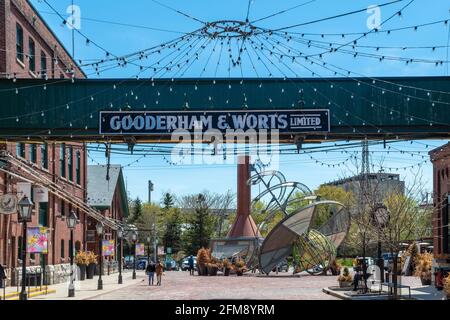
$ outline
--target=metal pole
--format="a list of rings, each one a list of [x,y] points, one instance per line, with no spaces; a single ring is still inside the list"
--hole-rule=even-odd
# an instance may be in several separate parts
[[[27,300],[28,298],[27,292],[26,289],[26,256],[27,252],[26,248],[27,242],[26,236],[27,238],[27,223],[25,220],[23,223],[22,245],[22,287],[21,292],[19,298],[21,300]]]
[[[119,269],[118,284],[122,284],[123,283],[122,274],[122,238],[119,238],[119,250],[118,254],[119,258]]]
[[[70,269],[71,267],[70,274],[70,283],[69,288],[68,297],[75,297],[75,291],[73,278],[74,278],[73,264],[74,260],[73,243],[74,238],[73,234],[73,230],[71,228],[70,233],[70,239],[71,237],[70,244],[71,244],[69,249],[70,251]]]
[[[158,259],[157,258],[157,246],[156,229],[156,224],[154,224],[153,227],[153,240],[154,258],[154,262],[156,263]]]
[[[99,273],[98,286],[98,290],[102,290],[103,288],[102,276],[103,270],[103,261],[102,244],[102,238],[103,237],[99,236],[99,254],[100,252],[99,261]]]
[[[136,279],[136,242],[132,242],[134,243],[134,249],[133,264],[133,271],[132,278],[133,280]]]
[[[148,203],[151,204],[151,198],[152,186],[152,182],[150,181],[148,181]]]

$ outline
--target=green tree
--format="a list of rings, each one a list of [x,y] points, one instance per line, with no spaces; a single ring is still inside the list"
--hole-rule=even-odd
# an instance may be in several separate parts
[[[166,248],[170,247],[174,253],[175,253],[181,250],[182,222],[180,211],[178,208],[174,208],[168,209],[164,208],[165,214],[165,225],[163,239],[163,243]]]
[[[130,222],[133,223],[139,220],[143,213],[143,207],[142,202],[138,196],[132,203],[131,206],[132,206],[131,211],[132,213],[130,218]]]
[[[163,208],[166,209],[170,209],[174,207],[175,201],[175,200],[172,194],[168,192],[164,194],[163,201]]]
[[[184,198],[185,209],[191,209],[193,212],[189,214],[187,229],[183,236],[184,251],[191,254],[197,252],[202,247],[208,247],[211,239],[214,233],[215,219],[210,213],[210,203],[208,203],[208,199],[203,193],[196,196],[189,196]]]

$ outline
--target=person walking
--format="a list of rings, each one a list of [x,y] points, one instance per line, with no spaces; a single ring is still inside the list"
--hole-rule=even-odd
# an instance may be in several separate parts
[[[192,276],[194,275],[194,259],[192,255],[188,258],[189,269],[191,277]]]
[[[146,271],[147,276],[148,274],[149,282],[149,286],[153,286],[154,284],[154,275],[156,270],[156,266],[154,262],[152,260],[147,266]]]
[[[6,284],[4,283],[6,279],[7,279],[5,270],[2,264],[0,264],[0,288],[5,288],[6,286]]]
[[[155,271],[156,269],[157,282],[157,286],[161,286],[162,279],[162,275],[164,270],[163,266],[159,260],[158,259],[156,266]]]

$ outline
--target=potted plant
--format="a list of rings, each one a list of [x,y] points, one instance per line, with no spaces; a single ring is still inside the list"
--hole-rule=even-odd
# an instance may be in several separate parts
[[[418,255],[417,259],[415,263],[416,267],[415,268],[415,275],[420,277],[423,286],[424,285],[431,285],[432,271],[431,273],[432,267],[432,254],[428,253],[425,253]]]
[[[329,268],[333,276],[336,276],[340,274],[341,273],[341,269],[342,267],[340,263],[335,259],[331,262],[331,263]]]
[[[94,252],[88,252],[86,256],[87,262],[87,271],[86,275],[87,279],[92,279],[94,278],[97,262],[97,254],[96,256]]]
[[[338,277],[339,286],[340,288],[344,288],[351,287],[352,283],[352,276],[351,276],[348,268],[346,266],[343,270],[343,274]]]
[[[197,254],[197,267],[199,276],[206,276],[208,275],[207,270],[207,265],[210,261],[209,252],[207,249],[203,248],[199,249],[199,250]]]
[[[235,269],[234,267],[237,276],[242,276],[243,274],[246,270],[245,261],[241,260],[238,260],[235,265]]]
[[[87,264],[87,256],[86,252],[82,251],[81,251],[77,253],[75,257],[75,262],[77,265],[80,271],[80,276],[79,280],[82,281],[86,279]]]
[[[449,300],[450,300],[450,275],[447,276],[447,277],[443,279],[444,291],[444,292],[446,295],[446,299]]]
[[[224,276],[229,276],[230,274],[230,270],[231,272],[232,265],[229,261],[228,259],[224,259],[222,263],[224,271]]]
[[[207,267],[208,275],[211,276],[217,276],[218,271],[220,267],[220,264],[218,260],[214,258],[212,258],[208,264],[207,262]]]

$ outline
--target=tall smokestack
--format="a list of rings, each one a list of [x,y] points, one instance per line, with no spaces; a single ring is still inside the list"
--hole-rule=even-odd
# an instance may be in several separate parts
[[[257,227],[253,219],[250,214],[251,212],[251,186],[247,183],[251,176],[250,167],[250,156],[238,156],[237,177],[237,214],[236,219],[228,235],[228,238],[251,237],[261,237],[257,231]]]

